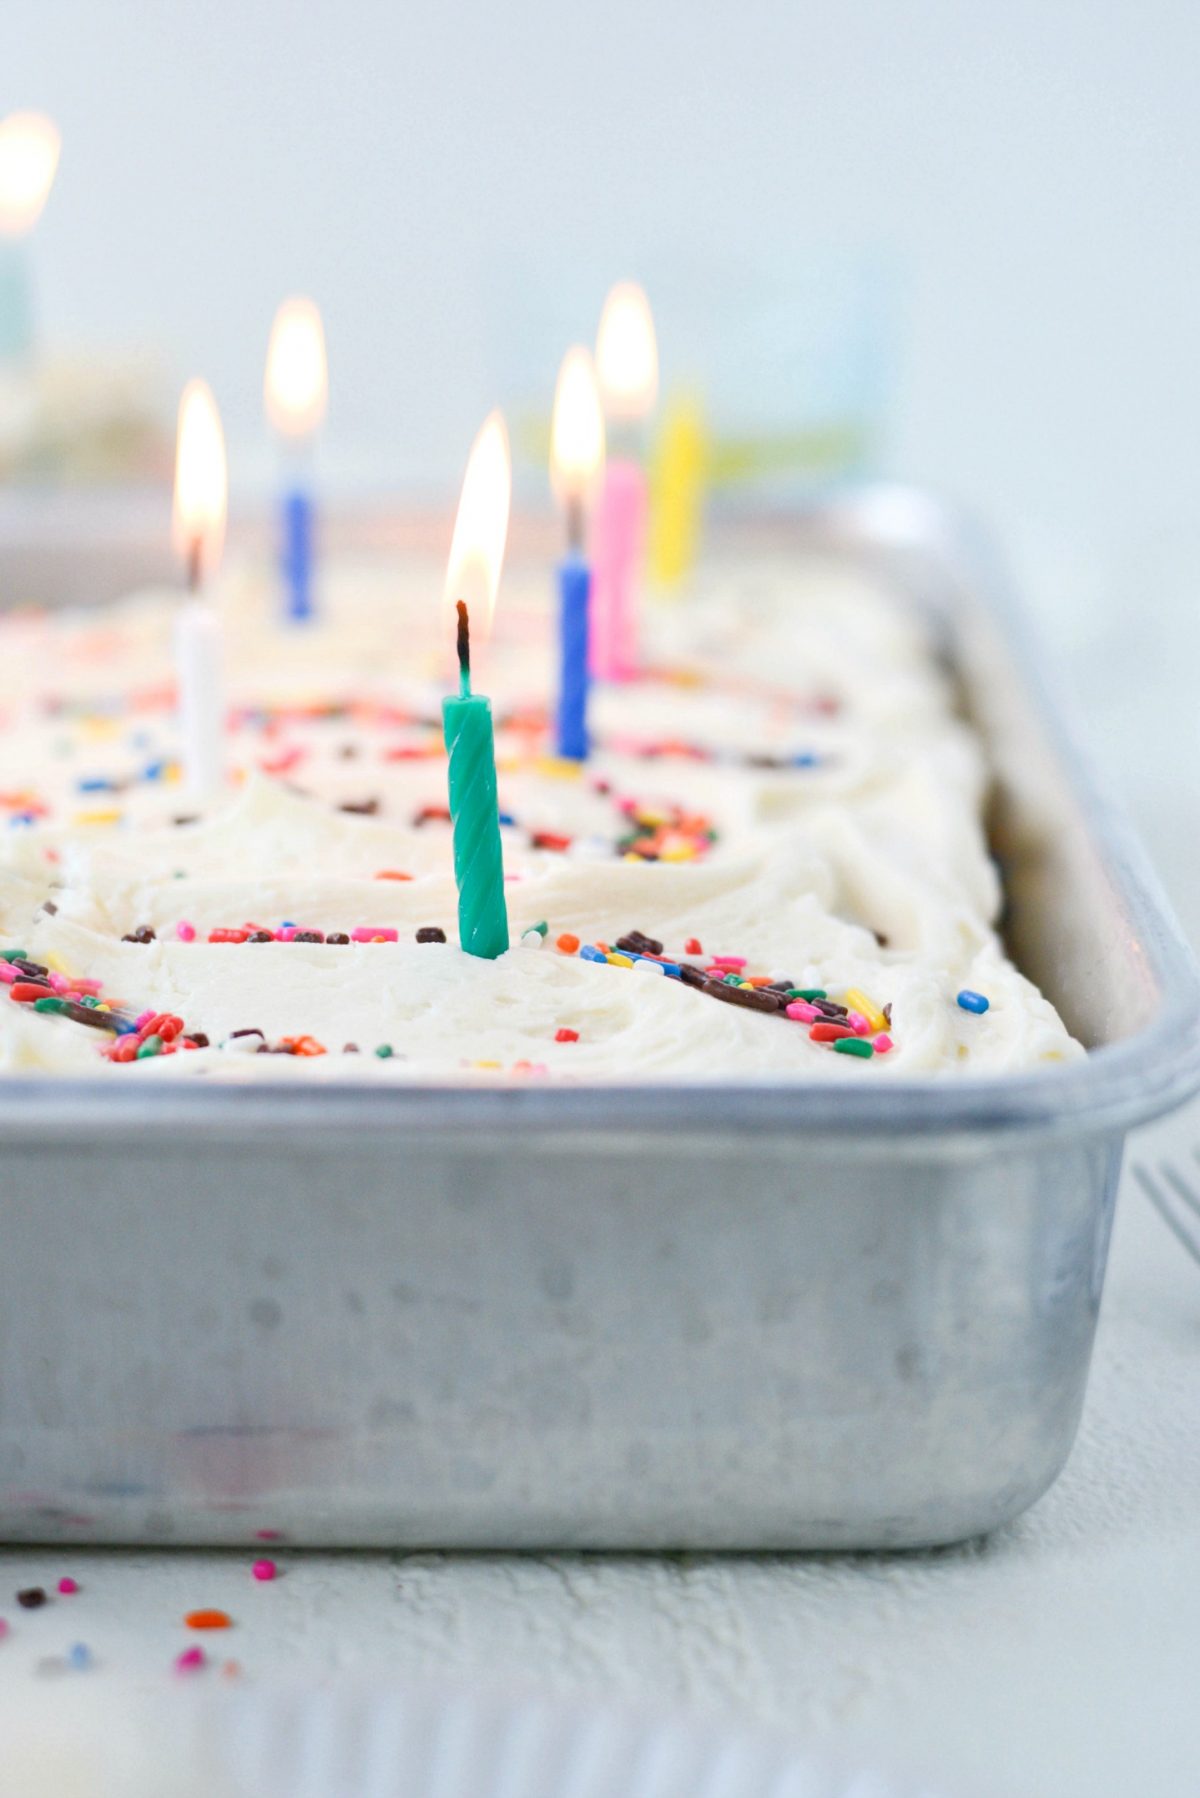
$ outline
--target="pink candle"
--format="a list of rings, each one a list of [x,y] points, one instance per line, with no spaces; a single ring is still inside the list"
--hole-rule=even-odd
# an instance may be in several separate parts
[[[595,525],[590,656],[592,675],[617,682],[631,678],[637,672],[640,571],[643,562],[647,504],[647,480],[639,465],[620,458],[608,463]]]
[[[594,526],[590,658],[591,673],[602,679],[624,681],[637,674],[641,575],[646,531],[647,487],[644,471],[634,459],[618,455],[609,460]],[[606,300],[597,338],[596,369],[606,413],[616,428],[636,438],[657,398],[658,364],[654,326],[646,296],[637,284],[627,282],[616,285]]]

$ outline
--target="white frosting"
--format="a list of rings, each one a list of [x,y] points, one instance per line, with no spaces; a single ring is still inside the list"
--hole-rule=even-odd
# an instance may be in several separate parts
[[[648,664],[663,674],[595,695],[596,754],[584,773],[550,760],[529,711],[552,687],[553,633],[538,575],[516,576],[505,590],[500,631],[476,670],[495,702],[512,950],[492,963],[458,950],[449,824],[418,815],[447,801],[437,713],[445,635],[436,569],[411,563],[399,578],[350,569],[335,582],[317,629],[281,630],[256,582],[232,578],[221,595],[232,699],[249,714],[230,736],[231,796],[205,820],[171,823],[189,808],[177,782],[137,777],[174,756],[168,653],[172,596],[145,595],[105,614],[9,619],[0,632],[13,698],[0,744],[0,801],[37,817],[0,828],[0,943],[103,984],[103,997],[179,1016],[213,1046],[115,1067],[101,1056],[104,1034],[0,998],[0,1066],[126,1077],[453,1079],[540,1078],[881,1078],[1027,1069],[1081,1055],[1049,1004],[1007,960],[991,928],[1000,895],[979,822],[987,779],[978,743],[959,721],[921,625],[884,592],[829,568],[797,572],[764,562],[743,573],[717,568],[696,601],[657,607],[648,619]],[[893,1049],[866,1062],[811,1041],[806,1024],[722,1001],[642,965],[632,970],[557,951],[559,933],[610,943],[633,928],[663,941],[666,953],[705,966],[709,955],[746,957],[746,972],[891,1004]],[[397,943],[207,943],[210,929],[290,923],[330,933],[372,925],[396,930]],[[642,862],[616,850],[629,825],[620,800],[672,814],[686,859]],[[314,1037],[326,1055],[254,1054],[222,1043],[250,1027],[278,1039]],[[964,987],[988,996],[982,1017],[955,1003]],[[317,701],[349,708],[340,716],[294,716]],[[416,943],[420,926],[441,926],[448,943]],[[264,731],[260,708],[294,708]],[[548,936],[522,945],[521,932],[542,921]],[[149,944],[120,940],[140,927],[157,933]],[[534,842],[545,831],[570,840],[566,849]],[[370,817],[335,809],[345,803],[375,805]],[[80,792],[99,779],[117,791]]]

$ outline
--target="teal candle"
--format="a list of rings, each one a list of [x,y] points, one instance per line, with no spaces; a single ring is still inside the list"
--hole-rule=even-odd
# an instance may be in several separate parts
[[[490,699],[471,692],[468,609],[462,601],[457,604],[460,687],[458,696],[447,697],[443,704],[444,737],[449,758],[449,805],[453,829],[453,852],[458,901],[460,943],[465,952],[491,960],[508,951],[509,940],[499,819],[493,726]]]

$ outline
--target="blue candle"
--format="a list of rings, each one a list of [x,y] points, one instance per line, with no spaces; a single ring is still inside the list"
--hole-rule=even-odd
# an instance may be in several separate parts
[[[587,709],[589,682],[589,618],[591,571],[581,553],[573,548],[558,566],[560,612],[561,666],[557,722],[557,746],[560,757],[585,761],[589,747]]]
[[[558,568],[561,662],[556,735],[557,754],[566,759],[585,761],[590,750],[587,717],[591,642],[592,570],[583,552],[587,505],[599,482],[604,462],[604,422],[594,367],[588,350],[578,345],[567,352],[560,369],[553,412],[550,471],[553,488],[565,514],[568,551]]]
[[[281,569],[284,585],[287,618],[295,622],[308,621],[313,615],[314,510],[311,495],[307,489],[296,485],[285,492],[282,507],[282,532]]]
[[[281,532],[280,557],[285,617],[292,623],[304,623],[314,616],[315,533],[312,488],[312,445],[325,413],[327,393],[327,367],[323,326],[318,309],[310,299],[297,295],[283,302],[274,319],[268,350],[264,389],[267,416],[286,447],[289,472],[281,498],[280,522]]]

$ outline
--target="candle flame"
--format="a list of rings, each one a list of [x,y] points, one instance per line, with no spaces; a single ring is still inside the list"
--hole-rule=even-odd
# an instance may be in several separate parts
[[[606,412],[611,418],[633,421],[644,417],[654,408],[658,390],[658,353],[653,319],[645,292],[636,282],[622,282],[613,287],[606,300],[597,336],[596,365]]]
[[[568,350],[560,368],[554,403],[550,468],[552,488],[561,505],[587,505],[599,485],[605,458],[605,425],[597,378],[592,356],[586,348],[577,345]]]
[[[50,191],[59,160],[61,140],[57,127],[48,116],[34,112],[15,112],[0,120],[0,233],[17,236],[27,233],[38,220]]]
[[[310,298],[296,295],[285,300],[277,310],[270,334],[264,384],[265,405],[269,422],[278,432],[291,438],[311,435],[322,423],[326,409],[328,384],[325,340],[321,312]]]
[[[228,483],[226,453],[221,421],[213,395],[207,383],[194,378],[184,389],[179,408],[173,511],[173,537],[177,549],[197,575],[211,573],[219,560],[225,534]]]
[[[507,539],[512,481],[509,439],[503,415],[497,410],[488,416],[475,439],[465,473],[448,563],[445,597],[450,609],[461,599],[469,607],[472,641],[487,633],[493,613]]]

